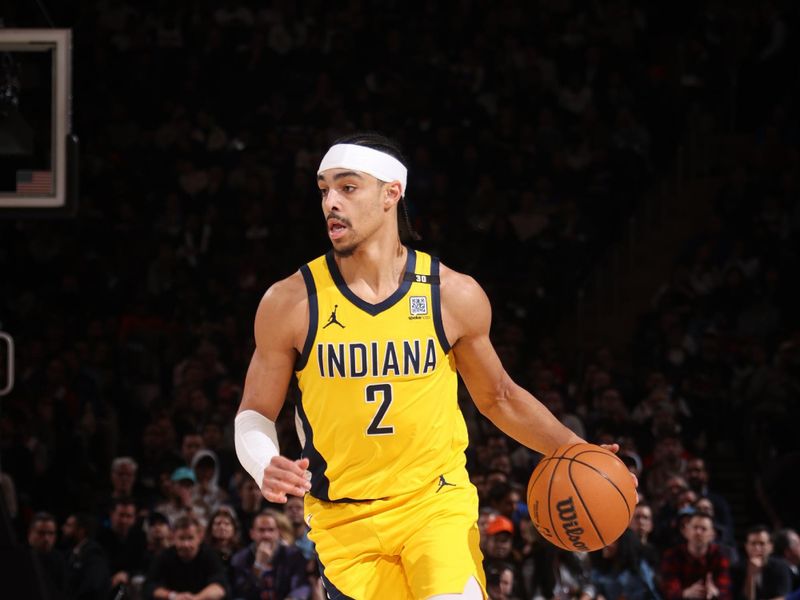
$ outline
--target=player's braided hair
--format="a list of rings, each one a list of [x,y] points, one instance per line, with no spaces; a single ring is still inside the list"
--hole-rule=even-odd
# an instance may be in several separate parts
[[[407,162],[397,142],[379,133],[370,131],[366,131],[348,135],[337,139],[333,144],[350,144],[364,146],[386,153],[400,161],[405,166],[407,166]],[[414,229],[410,219],[405,192],[400,201],[399,206],[401,216],[398,220],[398,228],[401,239],[405,241],[410,240],[417,241],[421,240],[421,236]]]

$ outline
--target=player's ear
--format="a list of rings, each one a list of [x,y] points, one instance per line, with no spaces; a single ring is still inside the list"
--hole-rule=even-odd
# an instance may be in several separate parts
[[[398,181],[393,181],[384,184],[383,189],[383,197],[384,207],[387,209],[397,204],[402,197],[401,183]]]

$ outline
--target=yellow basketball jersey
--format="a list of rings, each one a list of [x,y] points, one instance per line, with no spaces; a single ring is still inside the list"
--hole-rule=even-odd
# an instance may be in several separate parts
[[[326,501],[355,501],[385,498],[417,490],[452,469],[465,466],[464,452],[468,440],[465,422],[457,403],[457,377],[455,362],[442,327],[439,287],[439,261],[427,254],[408,249],[406,272],[400,287],[389,298],[375,305],[363,301],[347,287],[331,252],[300,268],[309,294],[310,318],[309,331],[295,371],[301,395],[297,405],[298,432],[303,444],[303,456],[310,458],[311,495]]]

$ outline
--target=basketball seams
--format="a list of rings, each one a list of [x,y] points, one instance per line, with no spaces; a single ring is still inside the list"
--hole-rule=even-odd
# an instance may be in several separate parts
[[[572,476],[572,470],[573,464],[577,463],[585,465],[585,463],[571,459],[566,459],[570,461],[567,469],[570,482],[578,497],[591,524],[604,548],[607,544],[603,535],[596,523],[588,507],[578,486]],[[626,506],[627,509],[627,502],[625,502]]]
[[[548,463],[551,459],[551,457],[547,457],[546,459],[541,459],[534,469],[534,473],[537,474],[535,478],[532,477],[528,484],[527,491],[527,501],[529,507],[531,503],[531,494],[540,478],[544,475],[549,465]]]
[[[577,459],[584,454],[598,454],[619,460],[617,456],[609,451],[597,450],[589,448],[581,450],[573,456],[565,456],[565,454],[576,447],[586,445],[584,444],[575,444],[566,448],[565,452],[559,457],[559,460],[566,460],[575,461],[593,470],[599,474],[610,484],[615,488],[622,498],[625,504],[629,519],[632,518],[632,509],[626,496],[615,482],[609,478],[606,474],[595,466]]]
[[[626,496],[615,482],[609,478],[607,474],[595,466],[585,462],[578,460],[578,457],[583,454],[591,453],[604,455],[608,456],[605,453],[592,450],[587,450],[579,453],[572,457],[566,458],[564,459],[576,462],[594,471],[605,479],[621,496],[625,505],[629,522],[632,517],[631,509],[628,504],[628,500]]]
[[[570,493],[578,499],[574,506],[583,509],[583,526],[588,536],[595,539],[588,546],[593,546],[599,542],[604,547],[615,539],[616,524],[608,531],[601,531],[598,524],[603,525],[606,503],[596,507],[600,510],[597,521],[592,515],[587,504],[593,502],[594,486],[611,485],[624,502],[629,524],[635,504],[635,492],[631,494],[623,475],[628,475],[628,471],[614,453],[590,444],[581,443],[564,446],[552,455],[543,457],[535,468],[527,490],[527,503],[533,517],[536,513],[538,517],[534,524],[552,544],[574,552],[578,550],[573,544],[566,542],[563,533],[572,541],[573,535],[566,529],[562,532],[555,520],[557,515],[560,519],[571,518],[561,514],[561,507],[554,504],[556,497]],[[615,460],[604,462],[591,454],[600,454]],[[579,521],[563,522],[573,529],[581,525]],[[584,484],[584,477],[589,488],[582,490],[577,485]],[[623,518],[617,507],[615,519]],[[546,517],[542,503],[548,507]],[[572,467],[576,464],[586,468],[583,472],[580,467]],[[612,498],[608,498],[612,505],[616,503]],[[595,533],[590,534],[589,523]],[[606,541],[609,534],[615,537]],[[600,462],[596,466],[590,462]]]
[[[554,457],[546,457],[541,459],[537,465],[534,470],[541,465],[542,467],[538,474],[537,473],[536,478],[529,482],[528,488],[529,492],[534,486],[539,479],[545,472],[548,465],[546,463],[554,460]]]
[[[555,464],[552,470],[548,484],[547,499],[547,503],[548,515],[550,523],[550,528],[562,546],[562,547],[566,547],[558,532],[558,530],[553,519],[552,510],[552,490],[554,477],[563,458],[563,454],[557,457],[551,457],[557,459]],[[569,449],[568,447],[565,452]]]

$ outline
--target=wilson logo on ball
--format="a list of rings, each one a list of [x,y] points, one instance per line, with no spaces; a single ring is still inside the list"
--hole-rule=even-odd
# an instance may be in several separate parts
[[[568,551],[596,551],[618,539],[628,527],[636,502],[636,491],[633,477],[625,464],[611,452],[594,444],[578,443],[564,445],[551,454],[542,458],[532,472],[527,489],[527,503],[532,522],[539,533],[553,545]]]
[[[577,515],[572,496],[566,499],[558,502],[556,506],[563,528],[568,538],[575,548],[581,550],[588,551],[588,546],[580,539],[585,530],[579,526],[577,519]]]

